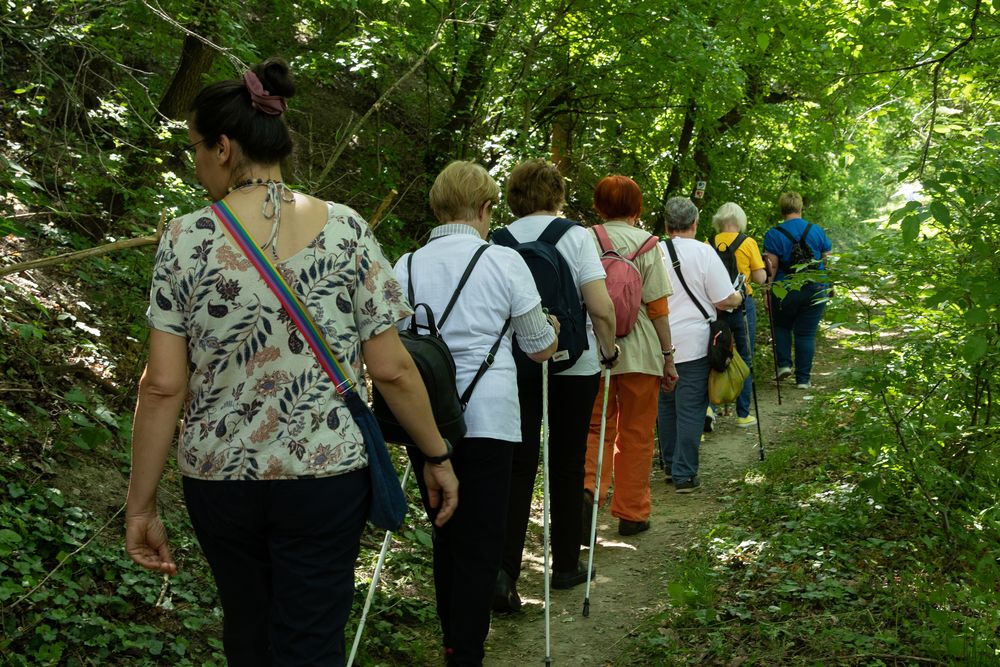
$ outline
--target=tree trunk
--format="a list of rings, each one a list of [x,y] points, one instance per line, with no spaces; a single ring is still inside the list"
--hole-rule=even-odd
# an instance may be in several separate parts
[[[158,106],[158,112],[168,118],[175,120],[184,120],[195,97],[202,87],[204,78],[214,62],[215,50],[200,39],[190,34],[185,37],[179,62],[173,77]]]

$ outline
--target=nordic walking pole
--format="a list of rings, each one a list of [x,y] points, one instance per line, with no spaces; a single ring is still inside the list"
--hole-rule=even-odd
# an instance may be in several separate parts
[[[391,538],[391,531],[386,531],[379,556],[373,574],[372,579],[363,609],[347,665],[349,667],[353,665],[365,626],[367,616],[379,582],[381,570],[387,554]],[[412,462],[408,462],[401,481],[401,486],[405,489],[412,466]]]
[[[776,351],[776,343],[775,339],[773,318],[774,314],[774,309],[773,294],[769,285],[765,294],[765,301],[767,308],[770,332],[771,344],[774,367],[778,406],[781,406],[780,380],[778,377],[778,365]]]
[[[586,583],[585,596],[582,613],[584,617],[589,617],[590,609],[590,591],[596,541],[596,535],[597,515],[599,507],[601,471],[603,465],[604,443],[606,428],[611,372],[611,368],[607,367],[604,372],[604,389],[602,403],[601,421],[599,437],[599,445],[595,478],[595,488],[593,496],[593,500],[589,546],[587,579]]]
[[[760,462],[764,460],[764,443],[762,435],[761,419],[758,405],[755,378],[753,349],[750,336],[746,306],[745,302],[746,298],[753,298],[749,295],[746,295],[741,306],[744,320],[744,332],[746,348],[750,356],[749,364],[754,411],[757,423]]]
[[[545,629],[545,665],[552,665],[551,648],[550,598],[550,537],[549,514],[549,436],[548,413],[548,360],[542,362],[542,424],[543,434],[542,438],[543,460],[543,544],[544,592],[545,602],[544,607]]]

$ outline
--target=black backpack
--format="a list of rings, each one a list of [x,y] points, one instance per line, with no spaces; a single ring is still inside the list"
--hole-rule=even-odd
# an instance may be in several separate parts
[[[492,236],[494,243],[515,249],[525,261],[533,277],[544,308],[558,319],[560,326],[559,340],[557,352],[550,358],[548,366],[550,373],[557,373],[571,368],[588,347],[585,308],[580,299],[573,274],[565,259],[555,246],[559,239],[570,229],[579,224],[563,218],[555,218],[536,240],[520,244],[507,228],[495,230]],[[531,359],[515,345],[514,353],[519,375],[536,375],[540,377],[541,365]]]
[[[510,324],[510,319],[505,323],[496,341],[471,382],[460,397],[457,388],[455,363],[451,352],[440,333],[440,328],[452,310],[475,265],[490,245],[484,243],[473,255],[440,319],[436,322],[432,311],[426,303],[415,303],[412,275],[412,252],[407,259],[409,301],[414,310],[408,328],[400,332],[400,339],[413,359],[427,390],[435,420],[441,435],[455,445],[466,433],[464,411],[478,382],[493,363],[494,357]],[[373,393],[373,411],[387,442],[409,445],[415,445],[414,441],[398,421],[376,387]],[[416,315],[423,307],[428,324],[418,325]],[[422,328],[428,333],[420,333]]]
[[[695,296],[685,281],[681,268],[680,262],[673,244],[672,239],[668,238],[665,242],[671,262],[678,279],[691,300],[709,324],[710,332],[707,350],[708,361],[712,370],[723,372],[732,360],[735,348],[735,340],[731,329],[727,322],[717,315],[713,319]]]
[[[807,223],[800,238],[797,240],[786,230],[779,226],[774,228],[782,234],[792,243],[792,247],[789,260],[786,264],[779,264],[786,274],[792,274],[802,270],[807,270],[816,260],[815,256],[812,250],[805,241],[813,223]]]
[[[747,238],[745,234],[739,233],[730,244],[723,249],[716,245],[716,251],[722,261],[728,272],[731,282],[735,281],[739,272],[735,254],[738,249]]]

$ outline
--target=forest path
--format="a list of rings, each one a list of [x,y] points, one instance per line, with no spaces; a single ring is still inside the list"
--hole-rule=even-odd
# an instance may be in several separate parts
[[[698,533],[727,504],[729,488],[751,473],[759,460],[757,427],[737,428],[734,407],[731,415],[718,418],[715,432],[707,434],[701,450],[701,489],[691,494],[678,494],[664,480],[664,475],[655,464],[651,481],[653,505],[650,530],[633,537],[620,537],[617,532],[617,520],[603,507],[598,516],[598,535],[594,562],[598,573],[590,592],[590,617],[582,616],[585,586],[551,592],[551,656],[553,665],[613,665],[629,651],[632,641],[649,617],[658,612],[666,601],[667,565],[671,558],[679,558]],[[544,587],[542,575],[541,504],[539,499],[533,511],[518,590],[523,602],[521,613],[494,615],[491,632],[486,644],[486,667],[542,665],[545,659]],[[803,409],[816,391],[822,391],[824,368],[822,356],[818,354],[812,390],[800,390],[787,380],[781,386],[782,405],[778,406],[774,380],[758,382],[757,390],[765,449],[791,427],[794,415]],[[773,369],[757,370],[763,378],[773,378]],[[585,546],[580,559],[589,557]]]

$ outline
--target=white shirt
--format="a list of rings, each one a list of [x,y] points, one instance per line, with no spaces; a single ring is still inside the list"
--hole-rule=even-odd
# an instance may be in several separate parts
[[[573,275],[580,301],[583,301],[581,287],[589,282],[606,279],[606,274],[593,240],[588,231],[580,226],[574,226],[563,234],[555,246],[565,260]],[[548,226],[557,216],[544,214],[524,216],[506,227],[519,243],[531,242],[538,239]],[[588,315],[587,324],[588,347],[572,367],[561,372],[557,375],[576,376],[587,376],[601,373],[597,354],[598,346]]]
[[[529,270],[520,255],[512,249],[497,246],[489,249],[480,258],[441,330],[456,363],[458,393],[462,394],[475,375],[508,318],[525,314],[540,304],[540,298]],[[521,442],[520,418],[515,365],[512,353],[512,331],[508,329],[495,356],[493,364],[476,385],[465,412],[468,437],[487,438],[513,442]],[[484,242],[471,227],[466,227],[471,233],[462,232],[436,237],[414,253],[412,267],[416,303],[427,303],[437,319],[441,316],[473,254]],[[408,290],[407,253],[397,261],[394,271],[405,296]],[[425,323],[423,308],[417,312],[418,322]],[[405,329],[409,324],[408,318],[399,322],[399,329]]]
[[[734,292],[727,270],[713,247],[693,238],[673,237],[673,243],[686,284],[712,320],[716,317],[715,303],[724,300]],[[671,283],[675,286],[674,293],[668,297],[669,321],[672,341],[676,349],[674,362],[679,363],[696,360],[707,356],[709,333],[709,322],[691,300],[674,270],[665,242],[661,240],[660,244]]]

